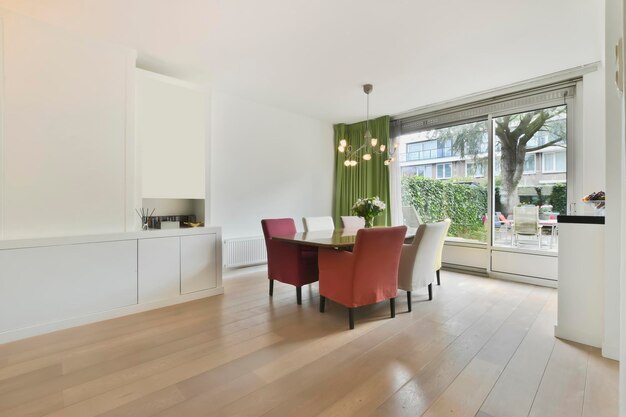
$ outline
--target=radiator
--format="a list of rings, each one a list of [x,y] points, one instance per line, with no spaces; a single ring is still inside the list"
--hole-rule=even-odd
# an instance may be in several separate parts
[[[254,237],[227,239],[224,240],[224,268],[234,268],[261,264],[267,262],[267,258],[264,238],[260,236],[258,237]]]

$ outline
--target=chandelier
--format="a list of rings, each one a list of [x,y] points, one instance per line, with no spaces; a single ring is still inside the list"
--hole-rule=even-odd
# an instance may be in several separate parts
[[[383,155],[387,149],[387,145],[382,143],[380,145],[378,138],[373,137],[369,128],[369,96],[373,89],[372,83],[363,85],[363,90],[367,97],[367,109],[366,130],[364,134],[364,144],[355,149],[349,144],[346,139],[341,139],[339,142],[338,151],[345,155],[344,165],[347,167],[353,167],[357,165],[357,159],[361,158],[365,161],[370,161],[373,154]],[[399,144],[394,144],[393,148],[389,150],[389,157],[382,162],[387,166],[395,160],[393,156]]]

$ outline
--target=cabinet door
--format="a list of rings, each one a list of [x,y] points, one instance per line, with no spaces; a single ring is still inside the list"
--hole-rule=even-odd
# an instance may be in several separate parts
[[[75,318],[136,304],[137,300],[137,240],[6,250],[0,250],[0,332]]]
[[[216,234],[204,234],[206,235],[185,236],[181,237],[180,253],[181,257],[181,294],[189,293],[217,287],[216,242]]]
[[[155,302],[161,300],[175,298],[180,294],[180,237],[169,237],[167,238],[141,239],[138,242],[138,281],[139,303]]]

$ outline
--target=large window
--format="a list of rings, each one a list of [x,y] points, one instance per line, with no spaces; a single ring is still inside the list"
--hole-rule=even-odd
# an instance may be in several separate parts
[[[489,242],[494,250],[506,246],[508,251],[520,249],[557,251],[559,237],[555,227],[557,213],[565,213],[567,205],[567,144],[568,108],[574,105],[575,89],[574,84],[562,84],[506,97],[497,98],[492,102],[482,102],[394,121],[393,131],[399,132],[402,172],[402,206],[413,206],[426,223],[449,218],[453,221],[447,238],[459,241]],[[434,159],[429,165],[411,165],[411,160]],[[431,175],[425,174],[425,166],[430,166]],[[534,222],[527,222],[533,216]]]
[[[401,138],[401,146],[409,153],[414,150],[417,143],[435,150],[433,143],[437,145],[436,150],[438,158],[447,158],[439,163],[403,166],[401,170],[402,174],[402,192],[403,206],[413,206],[423,221],[432,222],[450,218],[452,222],[449,232],[450,239],[486,242],[487,234],[485,226],[485,219],[488,212],[488,186],[486,176],[487,160],[484,156],[486,140],[488,130],[486,120],[437,129],[425,130],[413,135],[408,135]],[[465,143],[462,139],[472,131],[478,140]],[[468,180],[468,169],[475,178]],[[415,143],[416,139],[427,139]]]
[[[526,154],[525,156],[523,173],[526,174],[535,174],[536,170],[536,155],[534,154]]]
[[[453,157],[452,140],[448,138],[439,138],[435,139],[431,139],[410,143],[406,145],[406,161],[414,161],[446,158]],[[432,135],[428,135],[428,137],[432,137]]]
[[[560,151],[558,152],[549,152],[543,153],[542,158],[543,164],[542,169],[543,173],[566,173],[566,151]]]
[[[450,163],[442,163],[436,165],[437,175],[437,179],[448,179],[452,177],[452,164]]]
[[[401,172],[403,176],[418,176],[432,178],[432,165],[428,164],[429,165],[419,165],[405,166],[401,168]]]
[[[422,160],[433,159],[437,158],[437,140],[427,140],[427,141],[412,143],[407,145],[407,161],[413,161]]]
[[[465,161],[466,173],[466,177],[473,177],[480,178],[485,177],[486,173],[486,163],[483,161],[473,162]]]

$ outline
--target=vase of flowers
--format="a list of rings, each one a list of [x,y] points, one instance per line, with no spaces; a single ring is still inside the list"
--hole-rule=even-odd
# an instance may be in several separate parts
[[[354,214],[365,219],[365,227],[369,228],[373,226],[374,219],[384,211],[386,207],[385,203],[379,199],[378,195],[377,197],[359,198],[354,204],[352,208],[353,214]]]

